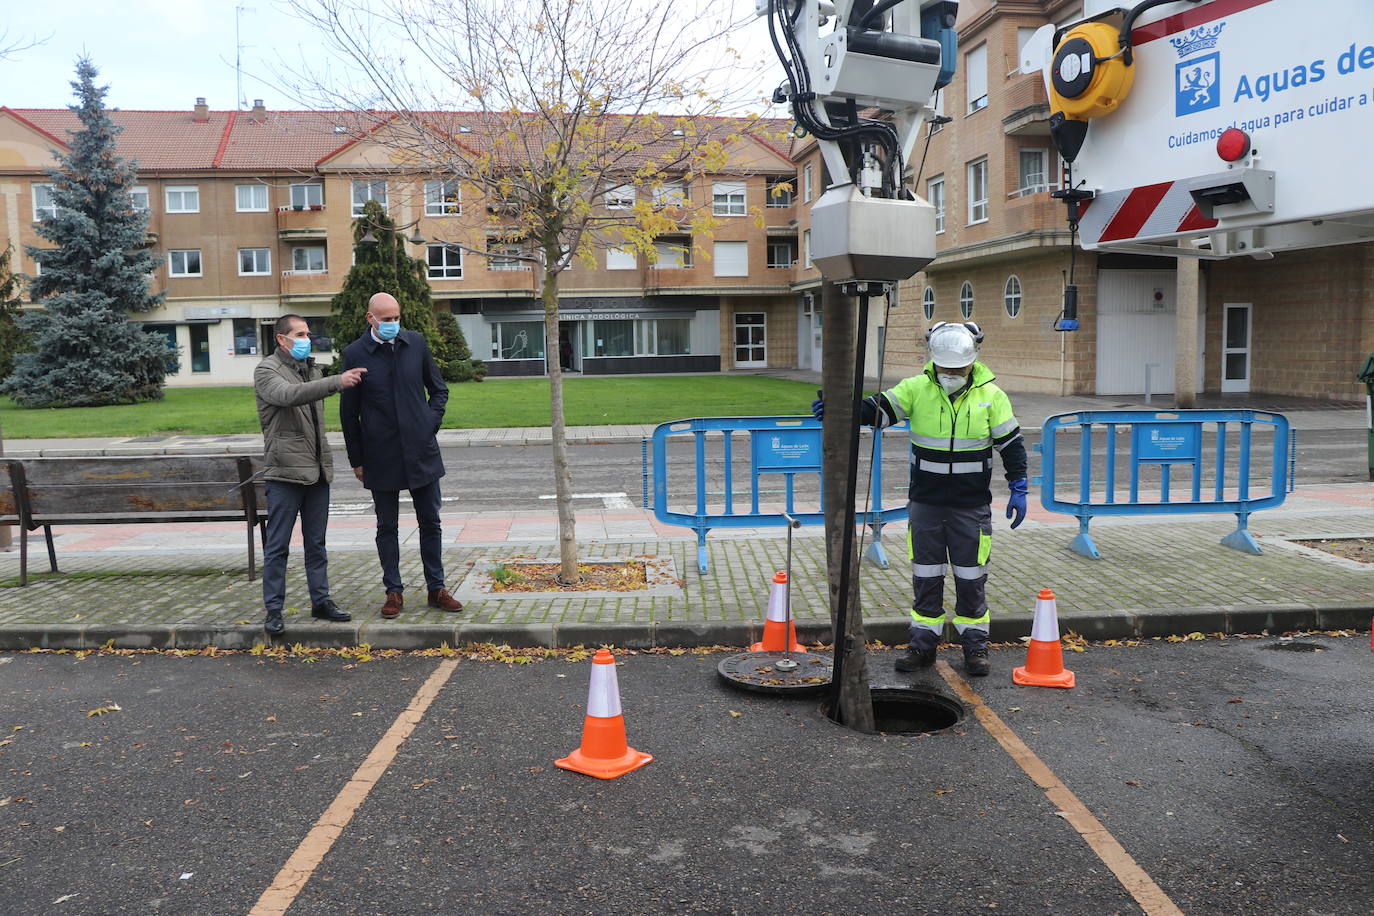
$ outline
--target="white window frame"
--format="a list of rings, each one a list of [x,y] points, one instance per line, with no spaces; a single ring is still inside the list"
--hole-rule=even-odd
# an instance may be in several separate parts
[[[637,269],[638,265],[637,252],[632,246],[619,246],[606,249],[606,269],[620,271]]]
[[[191,214],[200,212],[199,201],[199,190],[198,185],[175,185],[164,188],[165,210],[166,214]],[[173,205],[173,195],[177,195],[177,205]],[[188,206],[188,196],[193,199],[193,203]]]
[[[789,208],[794,205],[796,195],[795,180],[780,176],[773,179],[766,180],[765,204],[767,208]]]
[[[655,241],[655,248],[657,256],[654,266],[660,269],[688,269],[692,267],[692,245],[690,239],[679,238],[659,239]]]
[[[797,254],[797,240],[791,236],[783,238],[768,238],[767,243],[767,253],[766,268],[771,269],[790,269],[795,266]],[[775,246],[785,249],[787,256],[786,264],[775,262],[774,255]]]
[[[323,185],[318,182],[303,182],[290,185],[290,199],[289,208],[294,209],[298,206],[303,209],[323,208]],[[311,197],[318,198],[318,203],[311,203]],[[297,204],[298,195],[303,199]],[[316,193],[309,193],[313,188]]]
[[[46,218],[56,218],[60,209],[52,199],[52,193],[54,186],[50,183],[35,183],[30,186],[33,206],[33,221],[38,222]],[[49,203],[41,207],[39,202],[40,192],[45,195]]]
[[[746,185],[745,181],[725,181],[713,183],[712,213],[716,216],[747,216],[747,206]]]
[[[636,199],[636,190],[634,186],[622,184],[607,189],[603,196],[603,201],[606,211],[628,211],[633,209]]]
[[[327,251],[325,246],[315,245],[292,247],[292,274],[320,274],[327,273]],[[309,266],[302,268],[296,266],[298,252],[316,252],[320,252],[321,267],[317,268]]]
[[[423,187],[425,204],[424,211],[425,216],[440,217],[458,215],[462,214],[462,201],[461,184],[458,179],[425,180]]]
[[[972,114],[988,106],[988,54],[987,43],[985,42],[965,53],[964,58],[964,74],[967,103],[967,114]]]
[[[923,289],[922,300],[923,313],[926,321],[931,321],[934,317],[936,305],[936,295],[933,285],[928,285]]]
[[[237,253],[238,276],[262,276],[271,274],[271,249],[266,247],[256,248],[239,248]],[[264,256],[265,266],[260,269],[256,269],[249,271],[244,271],[244,256],[245,252],[261,252]],[[254,266],[258,267],[259,258],[255,254],[253,258]]]
[[[236,212],[267,212],[269,208],[269,195],[267,185],[259,183],[240,183],[235,185],[235,194]],[[258,191],[263,201],[260,206],[253,204],[251,198],[259,196]],[[244,205],[244,192],[248,192],[250,198],[249,205]]]
[[[978,224],[988,221],[988,158],[984,156],[967,164],[968,225]]]
[[[803,169],[803,202],[809,202],[813,199],[814,193],[814,169],[812,163],[807,163]]]
[[[134,210],[146,212],[150,211],[151,207],[151,202],[148,185],[134,185],[129,188],[129,194],[131,206]],[[142,202],[140,206],[140,197]]]
[[[653,207],[682,206],[690,201],[689,187],[686,181],[679,180],[665,182],[651,190]]]
[[[714,241],[713,257],[714,277],[745,277],[749,276],[748,241]],[[742,260],[739,253],[743,254]]]
[[[945,230],[945,217],[946,213],[945,196],[946,183],[944,176],[940,175],[927,181],[927,201],[935,208],[935,234],[942,234]]]
[[[813,268],[812,258],[811,235],[811,229],[808,228],[802,232],[802,255],[804,268]]]
[[[1013,319],[1018,317],[1022,310],[1023,304],[1023,288],[1017,275],[1011,273],[1004,284],[1004,308],[1008,317]]]
[[[1046,148],[1028,147],[1021,147],[1017,152],[1018,184],[1017,196],[1025,196],[1050,190],[1053,184],[1049,171],[1050,159],[1049,152]],[[1039,157],[1041,162],[1041,174],[1042,180],[1038,183],[1027,183],[1026,178],[1028,173],[1024,170],[1022,156],[1035,155]]]
[[[960,313],[964,320],[972,319],[975,303],[973,288],[971,282],[966,280],[960,287],[959,302]]]
[[[432,280],[448,280],[463,279],[463,250],[456,245],[440,244],[427,244],[425,261],[427,270],[426,277]],[[433,253],[437,250],[443,253],[442,264],[435,265],[432,260]],[[450,256],[456,257],[456,263],[451,262]]]
[[[486,257],[486,266],[489,271],[505,271],[530,270],[530,263],[519,258],[524,252],[520,245],[488,239],[486,248],[489,253]]]
[[[362,216],[364,205],[370,200],[377,200],[385,213],[389,213],[387,180],[383,179],[353,179],[350,186],[351,214],[355,217]],[[359,191],[367,191],[360,201]],[[381,190],[380,197],[376,192],[379,185]]]
[[[175,249],[168,251],[168,276],[175,278],[191,278],[203,276],[203,257],[201,249]],[[190,254],[194,254],[197,269],[193,271],[188,270]],[[181,263],[178,270],[178,259]]]

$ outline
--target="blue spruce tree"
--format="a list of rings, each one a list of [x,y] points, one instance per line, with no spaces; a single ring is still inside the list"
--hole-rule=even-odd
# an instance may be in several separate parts
[[[162,294],[149,292],[149,277],[158,262],[144,247],[147,214],[134,208],[128,192],[136,177],[136,163],[117,157],[115,140],[120,130],[108,117],[103,103],[107,89],[94,84],[98,72],[87,57],[77,63],[77,81],[71,83],[80,102],[72,107],[84,128],[72,132],[68,152],[54,151],[58,164],[48,172],[56,214],[42,219],[36,232],[57,247],[44,249],[27,245],[28,254],[41,259],[41,273],[30,280],[31,297],[43,306],[18,318],[19,327],[28,334],[29,351],[15,355],[13,371],[0,388],[23,407],[93,406],[160,399],[170,356],[163,338],[128,320],[131,313],[145,312],[161,304]]]

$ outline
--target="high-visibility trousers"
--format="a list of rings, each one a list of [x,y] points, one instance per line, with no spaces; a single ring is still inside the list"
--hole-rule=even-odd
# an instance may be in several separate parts
[[[912,608],[911,645],[919,649],[932,649],[937,646],[945,623],[943,595],[946,572],[953,571],[955,583],[955,604],[953,622],[966,649],[986,646],[990,617],[986,602],[985,589],[991,545],[991,505],[962,508],[909,502],[908,555],[911,565],[914,599]]]

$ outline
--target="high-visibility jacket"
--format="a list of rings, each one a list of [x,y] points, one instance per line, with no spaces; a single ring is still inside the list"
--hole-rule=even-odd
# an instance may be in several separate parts
[[[983,364],[975,361],[967,385],[951,398],[939,384],[933,362],[926,365],[922,374],[904,379],[895,386],[863,401],[862,423],[882,427],[910,420],[911,460],[909,499],[915,502],[955,507],[989,505],[993,451],[999,452],[1007,481],[1027,477],[1027,457],[1020,429],[1007,394],[994,384],[995,375]]]

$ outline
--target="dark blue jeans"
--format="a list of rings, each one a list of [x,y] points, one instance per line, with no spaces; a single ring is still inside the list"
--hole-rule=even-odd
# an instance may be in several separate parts
[[[285,596],[285,576],[290,542],[297,518],[301,519],[306,575],[312,606],[317,606],[330,597],[325,544],[329,509],[330,485],[322,479],[313,484],[307,485],[268,480],[266,484],[268,511],[263,566],[263,586],[264,606],[268,611],[282,609]]]
[[[439,480],[410,491],[419,527],[420,550],[427,590],[432,591],[446,587],[442,558],[442,532],[440,519],[441,497]],[[399,510],[399,491],[371,490],[377,523],[375,540],[383,575],[383,584],[386,592],[402,592],[404,588],[400,573],[398,532]]]

